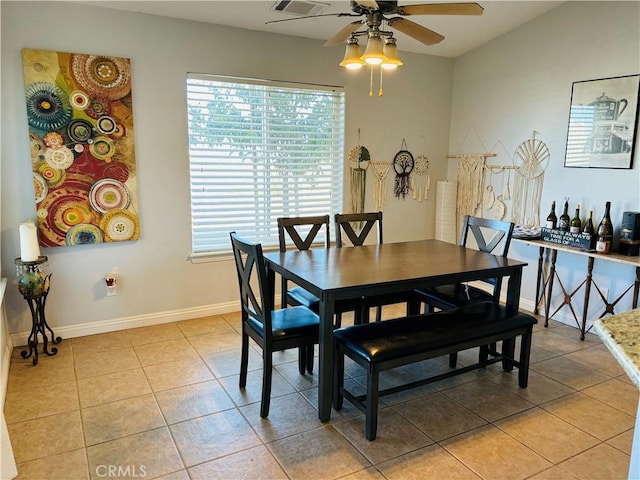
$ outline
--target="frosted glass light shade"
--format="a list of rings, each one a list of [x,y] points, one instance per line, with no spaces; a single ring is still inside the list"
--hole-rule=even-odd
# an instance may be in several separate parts
[[[403,66],[403,62],[398,58],[398,52],[395,38],[388,38],[384,45],[383,52],[387,59],[382,62],[382,67],[389,70],[395,69],[399,66]]]
[[[361,58],[363,60],[368,64],[373,65],[379,65],[383,63],[387,58],[384,53],[383,48],[383,43],[381,38],[377,35],[371,35],[368,40],[366,49],[364,53]]]
[[[356,39],[349,39],[349,42],[346,47],[345,55],[343,59],[339,65],[348,69],[354,70],[362,68],[366,64],[360,57],[361,54],[359,46]]]

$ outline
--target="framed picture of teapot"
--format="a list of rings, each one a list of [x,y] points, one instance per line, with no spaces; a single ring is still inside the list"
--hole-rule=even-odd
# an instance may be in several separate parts
[[[565,167],[575,167],[621,169],[631,169],[638,123],[640,75],[625,76],[573,82],[565,159]]]

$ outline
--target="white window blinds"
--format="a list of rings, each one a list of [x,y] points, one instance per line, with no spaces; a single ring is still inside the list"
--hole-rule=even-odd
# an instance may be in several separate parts
[[[339,213],[342,208],[344,133],[344,92],[341,88],[281,83],[203,75],[187,74],[187,98],[191,199],[192,247],[194,254],[230,251],[229,231],[235,231],[248,240],[262,243],[266,247],[278,245],[276,218],[283,216],[310,216]]]

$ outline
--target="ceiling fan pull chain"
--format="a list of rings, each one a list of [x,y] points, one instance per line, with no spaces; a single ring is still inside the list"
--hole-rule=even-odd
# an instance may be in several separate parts
[[[374,67],[370,66],[370,90],[369,95],[370,97],[373,96],[373,68]]]
[[[381,66],[380,71],[380,78],[379,93],[379,97],[383,96],[384,92],[383,91],[383,70],[384,70]]]

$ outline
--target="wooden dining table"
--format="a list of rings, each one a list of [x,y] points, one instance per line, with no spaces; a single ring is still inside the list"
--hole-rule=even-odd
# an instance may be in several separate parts
[[[470,249],[438,240],[423,240],[364,246],[266,253],[265,258],[271,285],[275,285],[275,273],[279,274],[317,296],[320,300],[319,314],[320,320],[318,386],[318,412],[321,422],[330,420],[332,395],[333,323],[336,302],[346,300],[392,293],[409,292],[416,288],[501,277],[509,277],[507,289],[506,305],[518,311],[522,271],[527,263]],[[410,304],[410,313],[418,313],[419,304]]]

